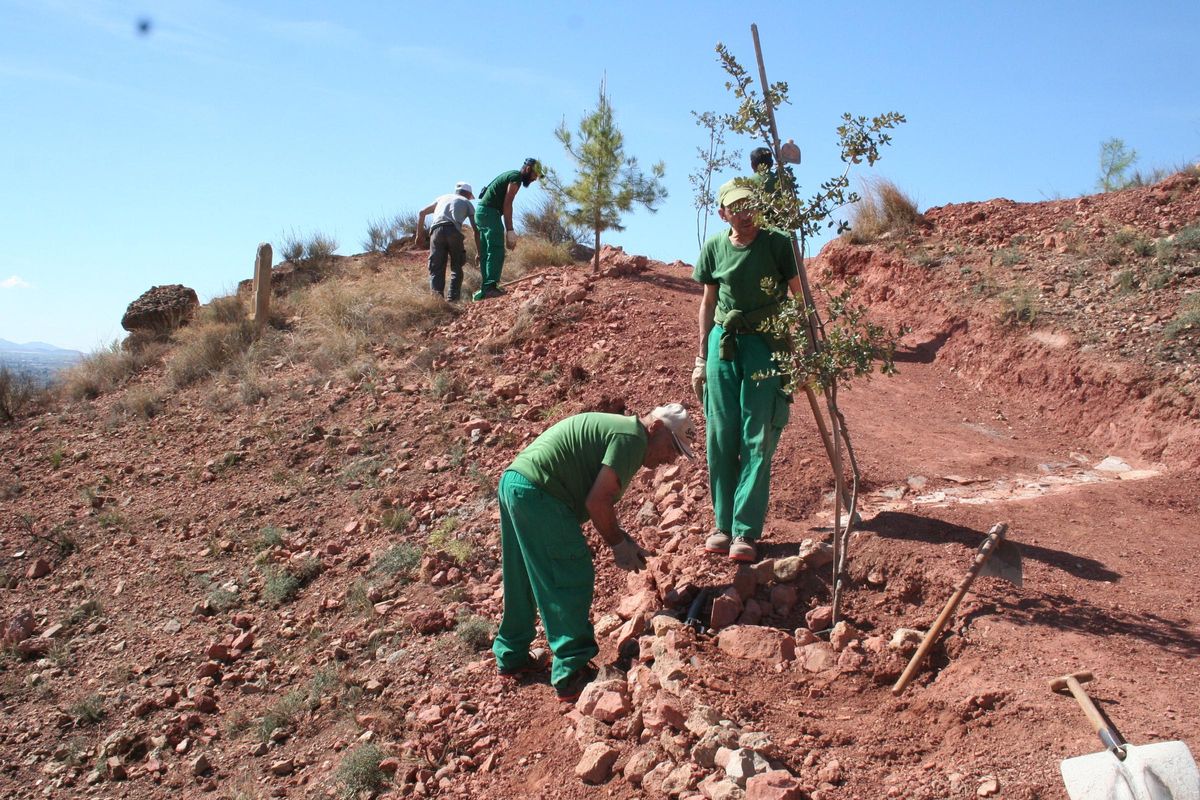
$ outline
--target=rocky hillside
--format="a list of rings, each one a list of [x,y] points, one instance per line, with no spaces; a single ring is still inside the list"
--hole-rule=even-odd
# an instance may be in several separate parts
[[[178,361],[195,340],[182,336],[115,389],[0,430],[0,709],[0,794],[16,797],[303,797],[316,796],[837,798],[1062,797],[1057,760],[1098,749],[1081,713],[1046,688],[1047,678],[1090,667],[1095,693],[1131,740],[1196,739],[1200,644],[1195,607],[1196,429],[1196,325],[1186,322],[1197,288],[1197,187],[1187,175],[1153,188],[1028,206],[1001,200],[929,210],[925,226],[862,246],[834,242],[809,268],[818,283],[854,277],[879,318],[912,326],[897,356],[900,375],[855,386],[843,399],[865,476],[862,529],[854,535],[846,622],[828,631],[829,470],[807,410],[798,404],[777,456],[764,560],[745,569],[701,551],[709,520],[703,461],[641,474],[622,501],[622,523],[658,555],[645,573],[626,579],[598,545],[595,615],[604,673],[573,708],[558,704],[544,678],[520,682],[498,677],[486,648],[502,606],[494,483],[514,454],[553,421],[583,409],[636,413],[670,400],[687,402],[698,292],[687,268],[605,250],[599,277],[580,267],[552,267],[512,285],[505,297],[417,318],[388,305],[380,285],[422,284],[423,252],[347,261],[322,292],[319,308],[361,308],[346,299],[370,297],[361,340],[297,344],[314,307],[286,301],[254,363],[191,378]],[[941,609],[989,526],[1003,518],[1026,556],[1023,587],[981,578],[913,687],[897,699],[889,690],[920,634]],[[700,595],[701,631],[679,619]]]

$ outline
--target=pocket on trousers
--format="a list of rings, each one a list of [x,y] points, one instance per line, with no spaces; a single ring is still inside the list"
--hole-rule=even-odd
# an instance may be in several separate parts
[[[783,429],[788,423],[790,419],[790,410],[792,402],[792,396],[779,389],[776,393],[772,424],[776,429]]]
[[[548,550],[555,586],[566,588],[591,586],[594,579],[594,571],[591,552],[581,533],[575,536],[557,537],[548,543]]]

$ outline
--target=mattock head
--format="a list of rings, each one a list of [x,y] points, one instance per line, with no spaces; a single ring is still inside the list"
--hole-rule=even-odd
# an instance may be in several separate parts
[[[1068,689],[1068,679],[1073,678],[1081,684],[1089,682],[1093,680],[1093,674],[1089,671],[1080,671],[1068,675],[1052,679],[1049,684],[1052,691],[1057,692],[1062,692]]]

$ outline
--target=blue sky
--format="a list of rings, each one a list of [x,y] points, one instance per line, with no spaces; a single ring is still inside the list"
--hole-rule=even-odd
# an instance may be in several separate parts
[[[335,237],[342,255],[361,251],[368,220],[420,208],[461,179],[480,185],[532,154],[567,174],[571,169],[552,132],[564,117],[572,127],[594,103],[604,75],[629,151],[645,164],[665,160],[670,195],[655,215],[639,211],[606,240],[659,259],[692,261],[697,250],[691,174],[702,137],[689,112],[733,109],[713,47],[721,40],[750,68],[754,59],[749,23],[758,22],[770,79],[790,82],[792,104],[780,111],[780,128],[804,148],[800,182],[811,187],[839,170],[834,130],[843,111],[870,115],[895,109],[909,117],[873,173],[891,178],[923,207],[997,197],[1032,201],[1093,191],[1100,141],[1117,136],[1138,151],[1140,168],[1200,159],[1200,61],[1194,54],[1200,2],[1150,2],[1137,11],[1120,2],[895,3],[529,2],[510,4],[273,2],[0,0],[0,114],[0,338],[91,350],[124,335],[118,323],[127,303],[154,284],[184,283],[209,300],[250,275],[257,243],[319,232]],[[533,187],[518,195],[518,209],[541,194]],[[142,17],[152,20],[150,34],[136,35]]]

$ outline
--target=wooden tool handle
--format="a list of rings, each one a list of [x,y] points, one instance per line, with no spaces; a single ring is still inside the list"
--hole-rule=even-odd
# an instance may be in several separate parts
[[[1059,693],[1065,687],[1075,699],[1105,747],[1112,751],[1118,751],[1126,743],[1117,729],[1108,721],[1080,684],[1092,680],[1091,672],[1079,672],[1051,681],[1051,689]]]
[[[978,575],[984,563],[1004,536],[1007,529],[1007,523],[996,523],[989,532],[967,574],[923,639],[904,671],[891,690],[896,697],[902,694],[915,676],[930,650]]]

